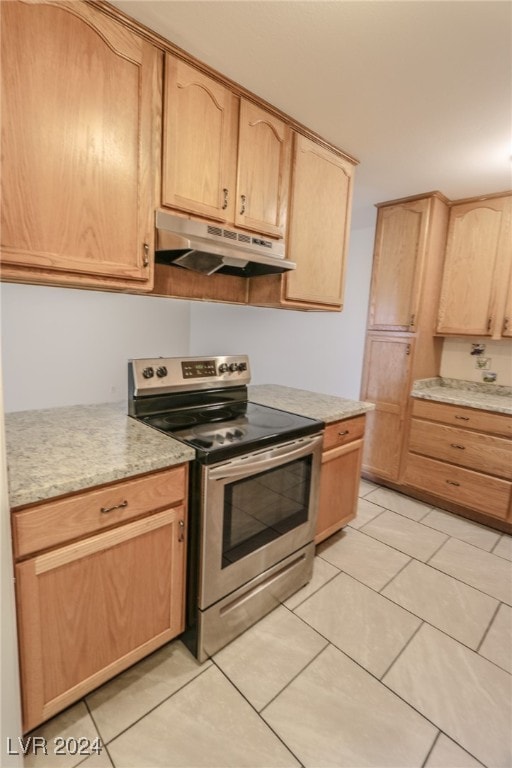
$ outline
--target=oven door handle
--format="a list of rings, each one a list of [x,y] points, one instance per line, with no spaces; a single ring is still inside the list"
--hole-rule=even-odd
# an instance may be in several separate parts
[[[214,480],[221,480],[225,478],[232,478],[238,476],[245,476],[268,470],[311,454],[317,446],[321,446],[324,436],[320,434],[306,439],[302,439],[257,453],[235,459],[217,466],[208,469],[208,478]]]

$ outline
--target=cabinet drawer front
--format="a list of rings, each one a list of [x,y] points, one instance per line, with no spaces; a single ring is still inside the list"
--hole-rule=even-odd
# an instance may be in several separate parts
[[[510,482],[427,458],[413,454],[408,454],[404,483],[465,507],[489,515],[503,519],[507,518],[512,486]]]
[[[186,492],[186,464],[171,469],[139,477],[51,502],[45,503],[13,514],[13,533],[15,558],[19,558],[118,524],[149,512],[171,506],[183,500]]]
[[[15,566],[24,718],[24,727],[28,730],[54,714],[183,631],[185,540],[180,534],[180,523],[185,521],[185,508],[177,506],[19,563]]]
[[[512,416],[470,408],[425,400],[413,399],[412,416],[437,421],[456,426],[512,437]]]
[[[409,450],[414,452],[508,479],[512,479],[512,441],[503,438],[416,419],[412,419]]]
[[[365,414],[351,419],[343,420],[327,425],[325,429],[323,443],[323,450],[329,450],[334,447],[342,445],[363,437],[365,428]]]

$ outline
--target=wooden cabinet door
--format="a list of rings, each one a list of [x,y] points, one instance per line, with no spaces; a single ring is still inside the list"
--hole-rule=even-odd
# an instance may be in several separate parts
[[[287,256],[297,264],[297,269],[286,276],[286,300],[323,304],[342,307],[352,192],[352,179],[353,165],[339,156],[302,135],[296,134],[294,140],[291,202],[288,217]]]
[[[165,61],[164,126],[162,189],[162,205],[168,206],[222,221],[234,222],[236,168],[237,99],[227,88],[188,64],[167,53]]]
[[[367,413],[363,469],[373,474],[389,480],[397,480],[400,472],[400,465],[404,433],[404,422],[408,400],[410,376],[410,363],[413,351],[414,340],[410,337],[396,335],[394,336],[374,333],[368,335],[367,340],[363,376],[362,399],[376,404],[375,410]]]
[[[291,129],[285,123],[258,106],[242,98],[240,105],[237,194],[235,213],[235,225],[276,237],[283,237],[285,228],[289,182],[291,139]]]
[[[143,289],[151,289],[155,204],[158,175],[161,55],[152,45],[85,3],[73,2],[34,3],[10,2],[1,4],[2,107],[2,173],[1,243],[4,278],[35,282]]]
[[[510,251],[507,256],[509,262],[508,267],[508,277],[506,277],[506,291],[503,314],[503,319],[501,327],[501,335],[508,338],[512,337],[512,246],[510,246]]]
[[[451,209],[445,262],[439,308],[437,329],[438,333],[480,336],[499,336],[502,330],[504,298],[510,261],[510,239],[511,197],[497,197],[484,200],[454,205]]]
[[[426,244],[429,206],[429,199],[423,199],[386,206],[379,208],[376,233],[368,328],[374,330],[415,331],[419,305],[423,260]]]
[[[16,581],[24,727],[26,732],[180,633],[184,626],[184,508],[175,507],[16,564]]]
[[[319,543],[340,529],[356,516],[362,456],[363,440],[359,439],[345,445],[323,452],[322,462],[318,513],[315,543]]]

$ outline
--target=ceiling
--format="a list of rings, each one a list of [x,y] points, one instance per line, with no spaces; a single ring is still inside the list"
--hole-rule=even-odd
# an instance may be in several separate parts
[[[375,215],[374,203],[438,189],[452,199],[512,189],[512,3],[508,0],[300,0],[113,0],[112,4],[310,128],[360,161],[356,174],[353,214],[353,227],[371,226]]]

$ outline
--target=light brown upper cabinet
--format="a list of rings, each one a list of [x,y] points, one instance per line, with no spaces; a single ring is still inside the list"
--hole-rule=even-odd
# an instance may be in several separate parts
[[[153,277],[154,212],[159,182],[159,160],[161,56],[157,49],[116,21],[85,3],[60,1],[33,3],[13,2],[1,3],[2,115],[2,179],[1,242],[3,279],[131,290],[151,290]]]
[[[181,60],[166,53],[165,64],[164,120],[162,191],[162,205],[224,222],[234,222],[236,174],[236,149],[238,118],[238,100],[228,88]]]
[[[291,130],[288,125],[265,110],[242,97],[240,105],[237,190],[235,210],[235,222],[238,226],[277,237],[283,237],[285,232],[289,184],[291,145]]]
[[[375,244],[368,326],[368,330],[405,331],[415,331],[417,323],[423,261],[428,228],[428,217],[430,202],[428,197],[416,200],[379,207]]]
[[[512,244],[511,220],[512,196],[508,194],[457,203],[451,207],[445,263],[436,332],[443,335],[462,335],[499,337],[503,335],[510,336]]]
[[[287,257],[297,264],[297,269],[284,275],[259,278],[251,281],[249,293],[249,303],[271,306],[305,309],[341,310],[343,299],[352,196],[354,161],[296,132],[294,138],[290,201],[286,245]]]
[[[512,337],[512,262],[510,272],[508,279],[508,285],[504,311],[504,315],[502,327],[502,337]]]
[[[240,98],[218,81],[167,53],[164,110],[164,141],[162,205],[228,223],[260,233],[278,237],[284,237],[288,199],[291,131],[287,124],[245,98]]]
[[[287,241],[287,256],[297,264],[297,269],[286,276],[286,300],[331,305],[338,308],[342,306],[351,209],[353,164],[328,149],[301,135],[295,134],[294,148],[292,190]]]

